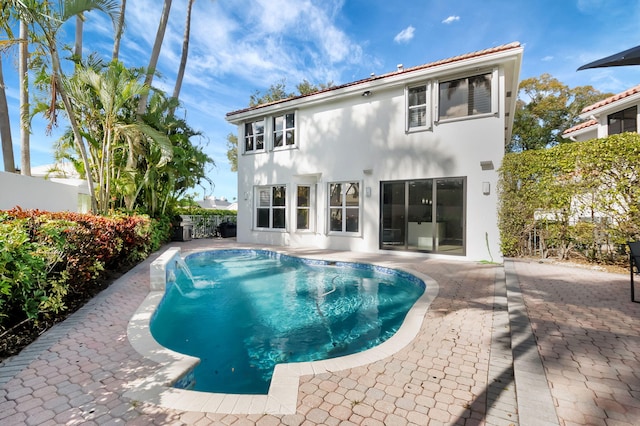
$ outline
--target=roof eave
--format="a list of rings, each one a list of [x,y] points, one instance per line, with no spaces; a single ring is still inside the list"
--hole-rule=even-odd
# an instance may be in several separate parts
[[[462,73],[471,69],[503,64],[509,61],[514,61],[515,65],[514,72],[519,73],[523,48],[520,44],[506,49],[477,56],[439,64],[437,60],[432,67],[428,64],[369,78],[344,85],[336,89],[326,90],[312,94],[293,98],[229,113],[225,117],[227,121],[233,124],[238,124],[253,117],[267,115],[275,111],[295,109],[303,106],[308,106],[332,99],[340,99],[355,95],[360,96],[365,90],[374,90],[381,87],[390,88],[397,86],[402,86],[423,80],[430,77],[446,74],[453,70]],[[518,78],[516,77],[513,84],[512,93],[517,94]],[[515,112],[515,101],[512,110]]]

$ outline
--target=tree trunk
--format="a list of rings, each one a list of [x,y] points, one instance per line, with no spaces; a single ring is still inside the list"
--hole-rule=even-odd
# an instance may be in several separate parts
[[[125,12],[126,6],[126,0],[122,0],[121,4],[120,15],[116,28],[116,32],[114,38],[114,45],[112,55],[112,60],[118,60],[121,39],[124,27]]]
[[[21,175],[31,176],[30,152],[29,105],[28,96],[29,92],[28,79],[28,56],[29,58],[28,30],[26,22],[23,20],[20,21],[20,44],[19,51],[20,105],[20,126],[21,148]]]
[[[74,55],[75,58],[79,63],[82,59],[83,32],[84,15],[81,13],[76,16],[75,36]]]
[[[180,64],[173,93],[173,97],[178,101],[186,66],[189,46],[190,34],[190,26],[192,7],[195,0],[188,0],[188,4],[183,42],[181,58]],[[175,107],[171,107],[169,111],[169,115],[173,115],[175,111]]]
[[[147,87],[151,87],[161,48],[168,20],[172,1],[170,0],[164,0],[164,4],[162,13],[153,48],[144,83]],[[140,98],[137,110],[137,115],[140,116],[145,112],[148,94],[143,94]]]
[[[74,140],[80,152],[85,170],[85,174],[91,198],[92,212],[98,212],[91,167],[88,158],[86,150],[73,108],[64,88],[61,76],[62,74],[61,66],[55,39],[47,37],[47,42],[50,50],[52,62],[52,71],[54,79],[56,85],[55,90],[60,94],[73,132]],[[51,96],[56,96],[53,92]]]
[[[8,106],[6,96],[5,87],[2,69],[2,61],[0,56],[0,135],[2,146],[2,150],[4,166],[4,170],[7,172],[15,173],[15,166],[9,115]]]

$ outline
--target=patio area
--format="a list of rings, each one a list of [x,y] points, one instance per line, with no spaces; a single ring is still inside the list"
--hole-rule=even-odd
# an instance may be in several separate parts
[[[183,254],[207,248],[247,247],[232,240],[206,239],[170,244],[119,279],[64,322],[55,326],[17,356],[0,363],[0,424],[57,425],[63,424],[200,425],[530,425],[638,425],[640,414],[640,304],[629,302],[629,275],[520,259],[506,260],[504,265],[486,264],[427,258],[423,256],[281,249],[277,250],[299,256],[336,260],[374,262],[415,270],[436,280],[440,290],[427,311],[418,336],[398,352],[379,361],[331,373],[301,376],[295,413],[286,415],[262,414],[241,415],[232,407],[225,413],[174,410],[124,396],[135,381],[152,375],[159,366],[136,352],[127,339],[127,324],[149,292],[149,264],[169,246],[179,246]]]

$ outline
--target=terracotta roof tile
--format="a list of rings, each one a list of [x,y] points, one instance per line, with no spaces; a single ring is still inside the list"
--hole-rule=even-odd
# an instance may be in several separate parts
[[[597,120],[592,119],[585,122],[579,124],[568,129],[563,132],[563,134],[567,134],[575,132],[598,124]]]
[[[390,76],[397,75],[434,67],[446,64],[483,56],[517,48],[522,45],[518,42],[511,43],[473,52],[460,55],[413,67],[402,69],[384,74],[369,77],[364,79],[325,89],[309,94],[296,96],[268,103],[246,108],[239,110],[230,112],[226,114],[227,117],[256,109],[263,108],[272,105],[306,97],[343,88],[357,85],[385,78]]]
[[[640,93],[640,84],[623,92],[612,96],[605,99],[594,104],[588,106],[583,109],[581,113],[585,113],[607,105],[637,93]]]

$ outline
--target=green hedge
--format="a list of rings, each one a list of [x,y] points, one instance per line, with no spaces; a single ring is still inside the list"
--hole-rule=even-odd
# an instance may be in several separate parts
[[[66,309],[66,302],[71,298],[89,294],[104,279],[107,270],[117,271],[125,269],[145,258],[170,237],[171,224],[169,219],[152,219],[144,215],[130,216],[121,215],[103,216],[63,212],[55,213],[28,210],[15,209],[8,211],[0,211],[0,333],[26,319],[37,321],[57,314]]]
[[[527,151],[507,154],[500,170],[500,200],[499,223],[504,256],[519,256],[529,254],[532,236],[536,236],[534,243],[540,247],[544,257],[554,255],[565,259],[577,254],[595,261],[610,262],[624,254],[626,249],[625,242],[640,239],[640,136],[636,133],[625,133],[594,140],[562,144],[549,149]]]

